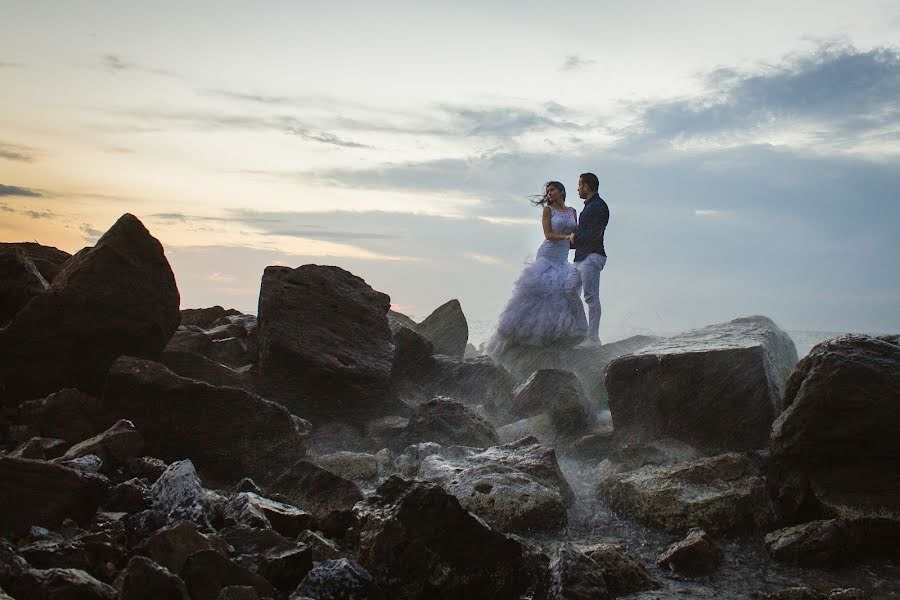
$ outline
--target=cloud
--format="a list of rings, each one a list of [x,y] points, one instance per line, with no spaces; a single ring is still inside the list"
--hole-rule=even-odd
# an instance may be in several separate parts
[[[594,64],[598,61],[591,59],[584,59],[575,54],[569,54],[566,58],[560,68],[560,71],[570,71],[584,69]]]
[[[309,141],[319,142],[331,145],[348,148],[371,148],[372,146],[360,143],[342,139],[335,135],[327,132],[314,132],[302,127],[291,127],[286,131],[291,134],[302,138]]]
[[[14,144],[6,144],[0,143],[0,159],[22,162],[34,162],[35,158],[34,154],[34,150],[28,147]]]
[[[32,189],[16,186],[0,184],[0,196],[9,196],[32,197],[43,197],[42,193]]]
[[[712,137],[738,140],[751,135],[786,136],[794,129],[802,130],[801,142],[812,143],[851,141],[865,135],[897,134],[900,124],[900,51],[893,48],[879,48],[864,52],[847,45],[825,44],[809,54],[787,56],[778,64],[749,72],[732,68],[721,68],[703,77],[707,90],[698,96],[642,105],[637,123],[625,133],[640,142]]]
[[[11,212],[13,213],[18,212],[4,203],[0,203],[0,211],[7,212]]]
[[[109,53],[101,56],[101,68],[111,73],[120,73],[132,71],[147,73],[177,79],[184,79],[183,75],[167,70],[149,67],[136,63],[116,54]]]
[[[56,215],[52,211],[48,210],[36,211],[38,210],[22,210],[21,213],[33,219],[53,219]]]
[[[220,272],[215,272],[210,274],[205,277],[206,280],[215,283],[233,283],[236,277],[224,275]]]

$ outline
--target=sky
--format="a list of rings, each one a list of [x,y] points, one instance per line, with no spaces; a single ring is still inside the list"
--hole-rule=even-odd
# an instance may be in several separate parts
[[[479,333],[497,319],[523,266],[541,243],[540,211],[528,201],[550,179],[565,183],[570,206],[582,206],[575,189],[580,172],[595,172],[611,212],[606,244],[609,259],[601,279],[604,341],[641,333],[670,333],[758,313],[791,330],[898,332],[900,324],[900,2],[883,0],[759,2],[567,1],[403,1],[135,2],[0,0],[0,241],[35,241],[71,252],[90,245],[124,213],[134,213],[163,244],[179,285],[183,308],[219,305],[256,313],[261,274],[266,265],[330,264],[349,270],[391,297],[394,308],[420,320],[448,299],[457,298]]]

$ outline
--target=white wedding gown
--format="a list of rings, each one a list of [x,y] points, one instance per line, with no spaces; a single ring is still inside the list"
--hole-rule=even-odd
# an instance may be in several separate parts
[[[545,240],[539,248],[534,261],[526,265],[514,286],[512,296],[499,317],[497,329],[485,346],[485,353],[498,360],[508,351],[519,346],[540,346],[574,345],[581,341],[586,334],[587,322],[580,296],[580,278],[577,288],[569,298],[565,293],[565,283],[569,275],[576,268],[568,260],[569,244],[567,240]],[[573,209],[569,208],[562,210],[551,208],[551,230],[555,233],[569,234],[574,231],[576,222]]]

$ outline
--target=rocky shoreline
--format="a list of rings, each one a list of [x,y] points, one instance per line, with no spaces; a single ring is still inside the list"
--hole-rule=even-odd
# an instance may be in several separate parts
[[[268,267],[262,275],[257,317],[218,307],[179,310],[179,293],[163,248],[137,218],[125,214],[96,244],[73,255],[35,244],[0,244],[0,567],[0,598],[204,599],[459,598],[880,598],[900,595],[900,336],[845,336],[821,343],[799,362],[792,340],[767,317],[745,317],[667,338],[639,336],[593,349],[521,348],[496,363],[468,344],[468,324],[458,300],[449,301],[420,323],[390,309],[390,298],[347,271],[331,266]]]

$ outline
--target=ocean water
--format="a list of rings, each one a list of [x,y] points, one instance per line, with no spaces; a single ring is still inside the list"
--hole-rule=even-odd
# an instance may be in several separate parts
[[[848,333],[860,333],[858,332],[824,331],[785,330],[794,341],[799,358],[805,357],[815,345],[823,341],[835,338]],[[468,321],[469,329],[469,341],[477,348],[490,337],[496,324],[494,321],[480,320],[472,320]],[[648,329],[638,328],[626,335],[613,336],[608,339],[601,336],[604,342],[609,343],[635,335],[654,335],[667,336],[674,335],[679,332],[654,332]]]

